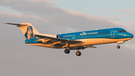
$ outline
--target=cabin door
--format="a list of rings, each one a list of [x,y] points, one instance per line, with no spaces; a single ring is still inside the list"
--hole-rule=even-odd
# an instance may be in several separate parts
[[[111,38],[115,38],[115,31],[113,29],[111,32]]]
[[[73,34],[72,39],[75,39],[75,35],[74,36]]]

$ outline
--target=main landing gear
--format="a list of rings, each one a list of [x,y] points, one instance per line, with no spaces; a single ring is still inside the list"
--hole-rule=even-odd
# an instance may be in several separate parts
[[[69,49],[65,49],[64,51],[67,55],[68,53],[69,55],[70,51]]]
[[[69,54],[70,52],[70,50],[68,49],[66,49],[64,50],[65,54]],[[76,52],[76,56],[81,56],[81,52],[79,50]]]
[[[81,56],[81,52],[79,50],[76,52],[76,56]]]

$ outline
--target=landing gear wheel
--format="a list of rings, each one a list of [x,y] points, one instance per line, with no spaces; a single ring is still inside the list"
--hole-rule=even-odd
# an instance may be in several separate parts
[[[81,56],[81,52],[77,51],[76,54],[76,56]]]
[[[120,49],[120,46],[118,44],[117,49]]]
[[[70,51],[69,49],[65,49],[64,51],[67,55],[68,53],[69,55]]]

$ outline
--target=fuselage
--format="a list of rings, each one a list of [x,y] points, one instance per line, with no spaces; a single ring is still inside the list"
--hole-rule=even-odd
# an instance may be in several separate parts
[[[70,46],[71,48],[78,47],[86,46],[91,45],[107,44],[108,43],[117,43],[121,42],[119,43],[124,43],[124,42],[133,38],[133,35],[130,33],[129,33],[125,30],[121,28],[110,28],[108,29],[93,30],[87,31],[78,32],[70,33],[58,34],[57,33],[56,38],[70,40],[74,40],[78,41],[76,40],[82,41],[82,43],[72,44]],[[41,43],[35,40],[38,38],[36,38],[34,39],[24,41],[27,43],[25,44],[40,46],[52,48],[62,48],[60,47],[52,47],[52,46],[51,44],[47,44]]]
[[[120,48],[119,44],[124,43],[129,40],[133,38],[133,34],[130,33],[125,30],[126,29],[120,28],[110,28],[106,29],[92,30],[79,32],[67,33],[54,35],[46,34],[42,34],[37,31],[32,24],[28,23],[23,23],[19,24],[15,23],[4,23],[6,24],[15,25],[20,28],[22,32],[26,39],[25,42],[25,44],[30,45],[46,47],[51,48],[56,48],[58,49],[65,48],[64,52],[67,54],[71,53],[70,52],[70,50],[79,50],[76,53],[77,56],[81,56],[81,52],[79,51],[80,49],[91,48],[97,48],[94,46],[93,45],[105,44],[112,43],[118,43],[117,48],[120,49]]]
[[[87,39],[100,38],[115,39],[131,38],[133,38],[133,35],[130,33],[129,33],[125,30],[121,28],[108,28],[110,29],[106,29],[94,30],[88,31],[76,32],[72,33],[58,34],[58,37],[61,39],[75,40],[82,39]]]

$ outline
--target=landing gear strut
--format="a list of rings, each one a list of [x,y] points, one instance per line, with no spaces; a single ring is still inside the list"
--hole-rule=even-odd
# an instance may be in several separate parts
[[[67,55],[68,53],[69,55],[70,51],[69,49],[65,49],[64,51]]]
[[[117,49],[120,49],[119,43],[117,46]]]
[[[81,52],[79,50],[76,52],[76,56],[81,56]]]

